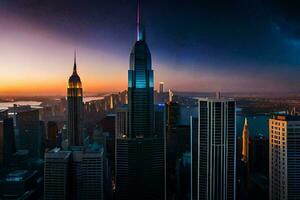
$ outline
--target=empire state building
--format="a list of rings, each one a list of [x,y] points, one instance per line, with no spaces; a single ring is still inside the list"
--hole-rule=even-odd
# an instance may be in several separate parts
[[[83,125],[82,127],[83,115],[83,93],[81,81],[79,75],[77,74],[76,53],[74,56],[74,61],[73,72],[69,79],[67,91],[68,113],[68,145],[71,146],[75,146],[82,145],[83,143],[83,135],[82,131]]]

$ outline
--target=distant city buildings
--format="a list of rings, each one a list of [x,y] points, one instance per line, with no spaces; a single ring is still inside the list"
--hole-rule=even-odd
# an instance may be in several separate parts
[[[278,115],[269,120],[269,200],[300,199],[300,150],[299,146],[300,142],[300,116],[286,115]]]
[[[68,116],[68,124],[67,122],[68,128],[68,145],[71,146],[82,145],[83,143],[83,93],[82,86],[80,78],[77,73],[76,55],[75,54],[74,59],[73,74],[70,76],[68,84],[67,94],[67,98],[68,110],[67,108]]]
[[[203,200],[213,199],[217,200],[232,199],[236,199],[236,171],[235,167],[236,163],[236,144],[235,140],[236,136],[235,128],[236,124],[235,107],[235,101],[228,99],[222,99],[218,98],[214,99],[202,98],[198,100],[198,118],[192,118],[191,121],[191,172],[192,182],[191,192],[192,196],[191,199],[196,200],[204,199]]]

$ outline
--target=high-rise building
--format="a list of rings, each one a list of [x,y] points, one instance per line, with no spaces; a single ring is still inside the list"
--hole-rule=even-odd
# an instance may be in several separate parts
[[[165,120],[160,121],[164,116],[165,111],[161,112],[161,110],[155,114],[154,105],[153,72],[151,65],[151,55],[145,40],[145,33],[141,28],[138,8],[137,21],[137,40],[135,43],[130,55],[130,68],[128,71],[128,133],[125,125],[116,125],[117,130],[116,139],[117,144],[116,153],[116,198],[123,200],[133,200],[137,199],[152,200],[160,200],[165,199],[165,132],[163,127],[165,126]],[[118,111],[116,121],[123,123],[126,121],[127,115],[125,111],[118,118]]]
[[[44,174],[44,199],[47,200],[65,200],[69,199],[69,183],[70,185],[69,178],[69,170],[71,162],[71,151],[60,151],[60,149],[56,148],[46,153],[45,152]]]
[[[245,119],[242,135],[242,161],[246,163],[248,162],[249,156],[249,130],[247,118],[245,118]]]
[[[71,175],[71,199],[80,200],[104,200],[104,182],[103,178],[104,168],[103,146],[99,145],[95,145],[96,148],[85,148],[81,146],[72,147],[72,154],[71,171],[70,169]]]
[[[160,82],[159,87],[159,93],[163,93],[164,91],[164,82]]]
[[[83,143],[83,93],[82,86],[80,78],[77,73],[76,55],[75,53],[74,60],[73,73],[70,77],[69,79],[67,92],[68,112],[68,145],[71,146],[82,145]]]
[[[235,101],[230,99],[210,98],[200,98],[198,101],[198,118],[191,118],[191,151],[192,157],[191,172],[192,182],[191,192],[193,200],[206,200],[210,199],[219,200],[230,200],[235,199],[236,185],[235,165],[236,163],[236,144],[235,140],[236,136],[235,125],[236,127],[235,105]]]
[[[300,142],[300,116],[284,115],[278,115],[269,120],[269,200],[295,199],[293,200],[300,199],[300,150],[299,146]]]
[[[44,188],[45,188],[44,196],[45,200],[59,199],[90,200],[103,200],[104,198],[104,147],[100,145],[93,145],[88,147],[78,146],[73,146],[67,151],[60,150],[59,148],[55,148],[45,154]]]
[[[16,120],[16,129],[17,149],[25,149],[29,150],[30,156],[34,157],[41,158],[44,156],[44,152],[46,144],[46,135],[45,126],[44,122],[39,120],[39,110],[35,109],[28,109],[30,110],[25,110],[18,112],[17,111]]]
[[[0,110],[0,166],[9,164],[12,154],[16,152],[15,135],[14,133],[13,120],[12,118],[8,118],[8,114],[7,110]]]
[[[128,106],[126,105],[122,105],[116,109],[116,118],[115,122],[116,132],[115,130],[116,137],[126,137],[124,136],[128,137]]]
[[[167,126],[170,134],[172,129],[176,128],[179,122],[180,112],[180,106],[178,102],[170,101],[166,103],[167,111]]]
[[[56,147],[58,131],[58,126],[56,122],[54,121],[48,121],[47,126],[47,146],[48,148],[52,148]]]

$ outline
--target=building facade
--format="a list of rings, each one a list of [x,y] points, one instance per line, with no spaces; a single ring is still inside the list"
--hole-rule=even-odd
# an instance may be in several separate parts
[[[293,200],[300,199],[300,173],[300,150],[299,146],[300,142],[300,116],[282,115],[278,115],[269,120],[269,187],[269,200]]]
[[[191,165],[191,199],[196,200],[205,200],[212,199],[216,200],[235,199],[236,183],[235,167],[236,161],[236,144],[235,140],[236,136],[235,125],[236,127],[235,106],[235,101],[228,99],[222,99],[218,98],[214,99],[203,98],[198,100],[198,118],[191,118],[191,156],[192,154]]]
[[[44,174],[44,199],[47,200],[65,200],[69,199],[69,183],[70,185],[69,176],[69,172],[71,161],[71,156],[72,152],[70,151],[61,151],[57,148],[56,148],[46,153],[45,152]]]

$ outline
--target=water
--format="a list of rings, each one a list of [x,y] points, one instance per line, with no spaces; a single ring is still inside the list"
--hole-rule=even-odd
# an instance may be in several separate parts
[[[245,117],[247,117],[249,126],[250,136],[255,137],[253,136],[259,135],[263,135],[267,138],[269,134],[268,127],[268,121],[270,117],[270,115],[253,115],[249,116],[243,115],[238,114],[236,118],[236,132],[237,136],[241,136],[242,134],[244,123]],[[190,106],[192,107],[186,106],[181,106],[180,109],[180,117],[179,124],[185,125],[189,125],[190,123],[190,116],[197,117],[197,107],[195,106]],[[237,111],[241,111],[241,109],[237,107]]]
[[[247,117],[249,127],[250,135],[251,136],[253,137],[260,134],[266,136],[267,138],[269,134],[268,125],[268,121],[270,118],[270,116],[269,115],[265,115],[247,116],[237,115],[237,119],[236,123],[237,127],[236,126],[237,136],[241,136],[242,134],[244,123],[245,117]]]
[[[8,107],[13,107],[14,103],[15,104],[22,106],[29,105],[33,107],[38,107],[41,103],[42,102],[34,101],[13,101],[11,102],[0,102],[0,109],[8,109]]]
[[[8,107],[13,107],[14,104],[16,104],[20,106],[23,106],[28,105],[34,108],[41,108],[40,105],[43,102],[35,101],[12,101],[10,102],[0,102],[0,110],[3,109],[8,109]],[[103,97],[84,97],[83,100],[84,104],[85,103],[90,101],[99,100],[103,99]]]

